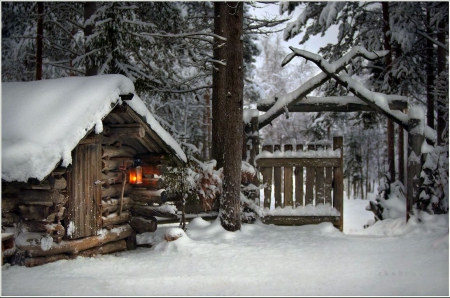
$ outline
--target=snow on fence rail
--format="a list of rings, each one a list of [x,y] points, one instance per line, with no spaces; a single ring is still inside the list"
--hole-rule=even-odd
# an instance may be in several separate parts
[[[263,145],[261,153],[256,156],[256,164],[263,176],[264,192],[264,202],[265,214],[261,220],[269,224],[288,225],[311,224],[325,221],[331,222],[341,230],[343,229],[343,140],[342,136],[333,137],[333,147],[325,143],[308,144],[306,152],[301,144],[294,147],[289,144],[283,146],[284,152],[281,145]],[[315,206],[320,210],[326,208],[330,210],[329,214],[320,213],[312,215],[310,206]],[[273,196],[276,210],[268,211]],[[285,195],[282,201],[282,191]],[[274,189],[272,197],[272,184]],[[308,209],[306,213],[301,211]],[[284,212],[277,207],[283,208]]]

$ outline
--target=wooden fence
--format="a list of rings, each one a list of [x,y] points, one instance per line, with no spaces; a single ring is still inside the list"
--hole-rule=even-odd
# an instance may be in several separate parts
[[[264,145],[261,152],[256,158],[256,164],[263,177],[264,191],[264,207],[270,208],[272,197],[272,184],[274,195],[274,206],[284,208],[291,205],[290,212],[282,215],[266,215],[260,219],[265,223],[281,225],[296,225],[311,224],[323,222],[331,222],[342,231],[343,227],[343,138],[339,136],[333,138],[333,146],[324,143],[309,144],[305,152],[303,145],[297,145],[294,149],[292,145],[269,145]],[[339,215],[306,215],[295,215],[291,208],[316,206],[328,204],[339,212]],[[281,199],[284,192],[284,200]]]

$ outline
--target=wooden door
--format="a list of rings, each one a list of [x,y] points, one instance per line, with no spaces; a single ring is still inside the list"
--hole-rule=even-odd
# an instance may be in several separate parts
[[[68,205],[68,210],[66,224],[66,234],[68,239],[74,239],[96,235],[100,233],[102,225],[101,194],[101,184],[93,183],[101,178],[101,144],[80,144],[73,150],[72,157],[72,169],[69,176],[68,191],[69,198]]]

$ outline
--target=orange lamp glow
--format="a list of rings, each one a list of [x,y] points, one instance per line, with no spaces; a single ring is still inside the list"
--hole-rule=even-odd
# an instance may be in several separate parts
[[[132,184],[141,184],[142,182],[142,169],[140,166],[136,166],[138,167],[131,168],[129,172],[129,183]]]

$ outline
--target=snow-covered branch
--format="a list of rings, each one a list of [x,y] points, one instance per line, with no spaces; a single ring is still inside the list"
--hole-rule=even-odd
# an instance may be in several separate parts
[[[449,52],[449,48],[444,44],[443,44],[440,42],[434,39],[427,34],[425,34],[425,33],[421,31],[417,31],[418,34],[425,38],[429,40],[438,46],[442,47],[444,49],[448,52]]]
[[[172,38],[188,38],[198,36],[210,36],[224,41],[228,40],[226,38],[216,34],[208,32],[194,32],[190,33],[173,34],[167,33],[140,33],[140,35],[145,36],[157,37]]]
[[[259,117],[259,129],[271,123],[276,118],[284,112],[285,105],[288,109],[294,105],[315,89],[330,79],[330,77],[327,73],[323,72],[310,79],[304,84],[294,91],[278,97],[275,101],[277,102],[264,114]],[[344,69],[346,65],[350,63],[353,58],[358,57],[363,57],[369,60],[375,60],[388,54],[388,51],[369,52],[363,47],[354,47],[351,51],[333,63],[333,72],[339,72]],[[290,49],[294,52],[286,56],[281,65],[284,66],[292,60],[296,56],[300,56],[300,54],[308,55],[309,59],[314,59],[328,63],[321,58],[323,57],[310,52],[290,47]]]
[[[201,86],[194,88],[184,90],[166,89],[154,89],[154,91],[158,92],[162,92],[179,93],[185,93],[192,92],[203,89],[208,89],[212,88],[212,85],[204,85],[206,86]]]
[[[340,84],[345,87],[363,101],[370,106],[376,111],[381,113],[401,126],[407,131],[409,119],[408,115],[400,111],[392,111],[389,106],[388,101],[388,96],[378,92],[373,92],[369,90],[363,85],[346,74],[338,74],[342,68],[342,66],[350,62],[354,57],[361,56],[369,60],[373,60],[381,57],[387,54],[389,51],[369,52],[362,47],[355,47],[348,53],[333,63],[329,63],[319,55],[303,50],[290,47],[293,53],[287,56],[283,62],[285,64],[292,60],[296,56],[302,57],[314,63],[328,76],[333,78]],[[433,134],[427,132],[426,137],[432,141],[434,141]]]

